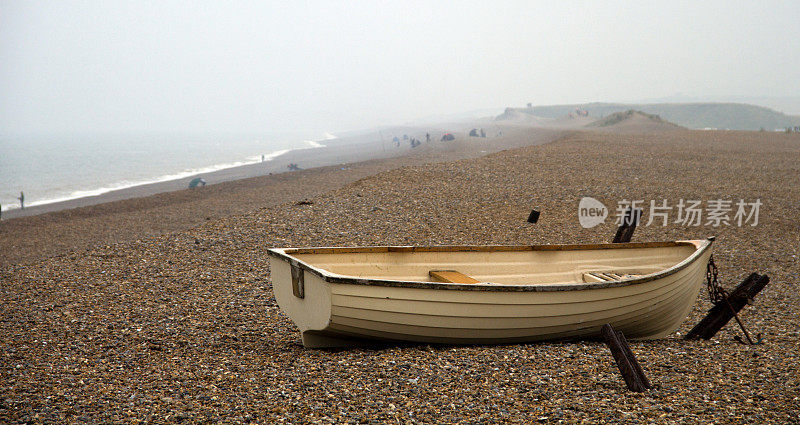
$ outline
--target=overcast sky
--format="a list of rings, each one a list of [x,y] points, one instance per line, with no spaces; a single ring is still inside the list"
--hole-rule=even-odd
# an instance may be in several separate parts
[[[421,2],[303,2],[139,1],[128,2],[0,1],[0,133],[163,132],[249,132],[298,129],[333,131],[401,123],[421,117],[495,107],[599,101],[623,101],[671,96],[678,93],[694,97],[735,96],[800,96],[800,2],[677,2],[489,1]]]

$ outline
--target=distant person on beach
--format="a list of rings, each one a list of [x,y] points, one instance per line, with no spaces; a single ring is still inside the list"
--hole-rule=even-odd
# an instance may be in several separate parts
[[[426,142],[430,142],[431,140],[430,134],[428,133],[426,133]]]
[[[262,154],[261,159],[262,162],[266,161],[265,160],[265,155]]]
[[[20,195],[18,198],[20,202],[20,209],[24,209],[24,202],[25,196],[24,198],[24,194],[21,190]]]

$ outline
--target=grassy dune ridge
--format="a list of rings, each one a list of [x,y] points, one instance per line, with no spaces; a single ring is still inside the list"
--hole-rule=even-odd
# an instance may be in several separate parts
[[[496,119],[502,120],[516,112],[547,118],[556,118],[565,116],[579,109],[588,111],[589,115],[595,117],[604,117],[608,115],[633,109],[649,114],[654,114],[659,116],[663,119],[688,128],[697,129],[712,128],[738,130],[758,130],[762,128],[772,130],[793,126],[800,126],[800,117],[786,114],[764,107],[738,103],[665,103],[643,104],[603,103],[534,106],[529,108],[509,108]]]

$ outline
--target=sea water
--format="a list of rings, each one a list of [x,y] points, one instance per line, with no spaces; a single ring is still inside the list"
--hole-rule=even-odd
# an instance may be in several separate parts
[[[325,141],[336,137],[329,134],[309,131],[296,131],[270,134],[210,136],[150,135],[119,135],[16,137],[0,137],[0,203],[3,211],[19,208],[19,195],[23,190],[27,207],[97,195],[118,189],[181,178],[222,169],[259,162],[273,159],[293,149],[305,149],[323,146]]]

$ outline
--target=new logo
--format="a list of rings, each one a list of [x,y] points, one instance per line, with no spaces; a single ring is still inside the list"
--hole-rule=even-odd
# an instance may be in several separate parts
[[[599,201],[591,197],[584,197],[579,201],[578,215],[581,226],[585,228],[591,228],[603,223],[608,215],[608,209]]]

